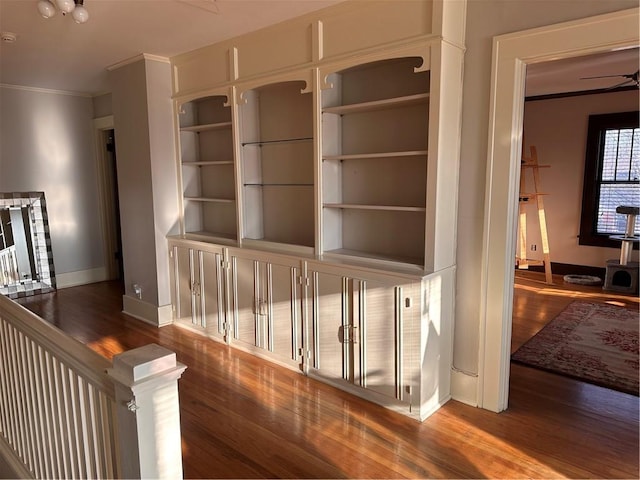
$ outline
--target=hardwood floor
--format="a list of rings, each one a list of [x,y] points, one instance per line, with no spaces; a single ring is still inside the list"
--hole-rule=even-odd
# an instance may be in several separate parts
[[[179,360],[189,367],[179,383],[185,478],[638,478],[638,398],[521,366],[512,365],[510,408],[499,415],[451,400],[422,424],[296,373],[202,337],[176,325],[157,329],[121,313],[121,291],[117,283],[98,283],[21,300],[25,306],[108,358],[119,352],[153,342],[175,351]],[[518,315],[514,322],[514,345],[520,342],[558,309],[556,296],[532,277],[517,282],[515,305]],[[527,311],[535,317],[536,327],[526,326]],[[546,314],[535,314],[538,307]]]
[[[638,311],[640,306],[640,298],[636,295],[627,295],[615,292],[604,291],[601,286],[587,286],[564,283],[562,275],[554,275],[554,285],[545,284],[545,277],[543,273],[523,270],[516,270],[516,280],[514,290],[513,325],[512,330],[512,353],[533,336],[544,326],[574,301],[579,300],[597,303],[607,303],[620,306]]]

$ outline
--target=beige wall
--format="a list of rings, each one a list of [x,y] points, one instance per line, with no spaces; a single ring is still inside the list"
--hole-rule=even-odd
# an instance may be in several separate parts
[[[116,140],[116,153],[124,270],[125,290],[126,294],[133,295],[132,284],[137,283],[143,287],[143,298],[157,304],[157,292],[154,286],[156,282],[156,267],[155,256],[150,253],[154,246],[153,197],[151,178],[149,131],[147,116],[146,79],[145,61],[140,61],[111,72],[110,81],[113,90],[112,99]]]
[[[615,11],[638,7],[638,0],[518,0],[469,0],[467,10],[466,47],[463,96],[463,114],[459,200],[457,266],[456,320],[454,342],[454,367],[471,375],[477,374],[478,367],[480,286],[481,282],[481,264],[488,141],[488,129],[492,51],[492,40],[494,36]]]
[[[171,71],[169,63],[146,60],[148,114],[150,149],[150,158],[152,174],[152,188],[153,192],[155,251],[157,270],[158,307],[171,304],[168,248],[166,236],[179,233],[179,221],[177,175],[175,156],[173,109],[171,98]]]
[[[171,90],[170,65],[166,63],[142,59],[113,70],[110,75],[115,130],[122,237],[125,286],[125,295],[134,299],[133,283],[142,287],[142,301],[154,307],[160,307],[170,304],[168,249],[165,236],[176,232],[175,227],[177,220],[177,195]]]
[[[101,95],[92,97],[94,114],[94,118],[99,118],[107,116],[112,115],[112,95],[109,93]]]
[[[551,256],[552,262],[600,267],[604,268],[607,259],[619,258],[620,249],[578,245],[580,222],[586,141],[589,115],[629,111],[638,109],[639,94],[637,90],[623,92],[525,102],[524,129],[525,147],[536,146],[540,164],[549,164],[550,168],[540,169],[541,190],[549,195],[544,197]],[[527,245],[538,244],[538,251],[528,251],[528,258],[542,259],[540,244],[540,233],[534,201],[527,209],[528,224],[527,233]],[[532,191],[532,173],[527,173],[528,191]]]

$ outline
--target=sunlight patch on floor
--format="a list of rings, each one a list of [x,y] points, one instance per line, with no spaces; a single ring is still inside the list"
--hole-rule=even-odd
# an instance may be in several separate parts
[[[519,284],[515,284],[514,289],[532,292],[539,294],[537,295],[557,296],[580,299],[598,299],[605,300],[611,296],[611,292],[607,292],[603,291],[599,292],[587,292],[563,290],[554,288],[549,288]],[[635,301],[610,300],[606,300],[606,303],[621,306],[631,306],[640,304],[640,300],[636,299]]]

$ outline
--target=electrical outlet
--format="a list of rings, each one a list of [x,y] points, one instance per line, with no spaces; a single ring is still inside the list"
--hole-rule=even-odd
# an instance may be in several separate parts
[[[141,286],[137,284],[133,284],[132,286],[135,294],[138,299],[142,299],[142,290]]]
[[[531,251],[537,251],[537,246],[536,244],[532,244],[531,247]]]

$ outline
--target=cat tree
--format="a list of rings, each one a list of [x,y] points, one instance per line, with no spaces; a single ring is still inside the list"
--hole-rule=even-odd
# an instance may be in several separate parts
[[[621,241],[620,260],[613,259],[606,262],[606,273],[603,289],[625,293],[636,293],[638,289],[639,262],[631,262],[631,255],[633,248],[633,244],[639,242],[640,238],[634,234],[636,218],[640,212],[640,207],[624,206],[618,206],[615,213],[627,215],[625,235],[613,235],[609,238],[616,240]]]

